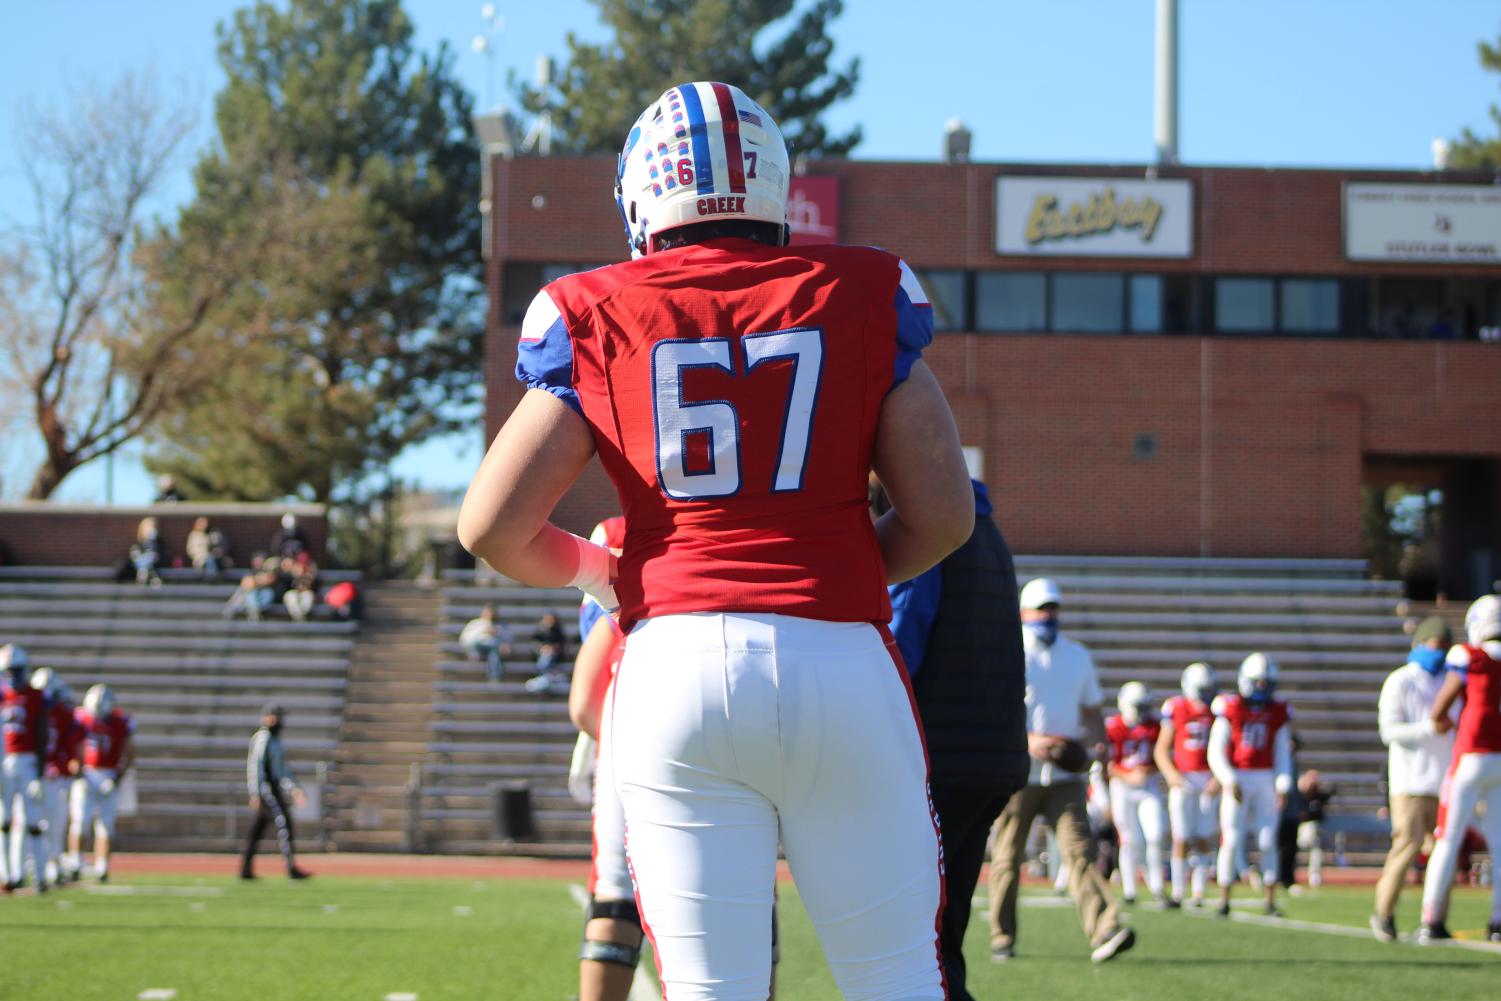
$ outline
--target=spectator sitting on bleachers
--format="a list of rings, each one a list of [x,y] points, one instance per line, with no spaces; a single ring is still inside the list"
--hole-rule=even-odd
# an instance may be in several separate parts
[[[130,563],[134,569],[136,582],[160,588],[162,582],[158,569],[162,556],[157,520],[149,516],[142,519],[138,526],[135,544],[130,547],[129,554]]]
[[[157,493],[152,503],[171,503],[180,501],[184,499],[181,493],[177,490],[174,479],[170,474],[164,474],[157,480]]]
[[[531,637],[538,643],[537,666],[538,674],[525,684],[526,691],[553,694],[566,694],[569,689],[569,678],[562,665],[565,638],[557,616],[551,612],[543,615]]]
[[[283,595],[283,602],[291,618],[295,621],[304,621],[309,617],[316,602],[318,567],[305,550],[299,558],[283,557],[280,562],[281,573],[287,581],[287,588]]]
[[[289,556],[294,558],[309,548],[306,535],[299,526],[295,515],[289,512],[282,515],[279,530],[271,537],[269,549],[272,555],[279,557]]]
[[[222,531],[212,525],[207,517],[198,517],[186,540],[185,550],[194,568],[210,580],[216,579],[220,572],[231,565],[227,541]]]
[[[498,684],[501,679],[504,665],[502,657],[510,654],[510,633],[508,628],[496,619],[497,612],[495,606],[484,606],[480,615],[467,623],[460,634],[459,641],[471,659],[477,660],[483,658],[487,660],[487,679],[492,684]]]
[[[224,618],[232,618],[242,611],[250,620],[259,620],[264,612],[274,606],[279,596],[279,559],[267,554],[258,554],[252,558],[251,572],[241,578],[239,587],[229,598],[222,613]]]

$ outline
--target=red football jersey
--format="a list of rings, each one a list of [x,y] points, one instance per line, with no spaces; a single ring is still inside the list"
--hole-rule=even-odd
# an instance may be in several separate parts
[[[73,708],[63,703],[54,703],[48,712],[47,757],[47,771],[49,776],[66,776],[70,765],[78,756],[79,744]]]
[[[81,732],[83,744],[83,763],[86,768],[101,770],[112,770],[118,768],[127,740],[134,731],[134,725],[129,715],[116,710],[101,718],[96,718],[84,710],[80,710],[74,715]]]
[[[540,292],[527,313],[518,350],[517,376],[531,388],[547,390],[578,411],[590,425],[601,460],[619,495],[628,531],[615,588],[625,629],[643,617],[702,611],[773,612],[834,621],[886,621],[891,616],[884,569],[867,506],[866,480],[880,409],[887,393],[904,379],[932,335],[931,311],[912,271],[895,257],[872,248],[833,246],[774,248],[746,240],[722,238],[559,279]]]
[[[1173,764],[1180,772],[1191,773],[1210,771],[1207,752],[1209,735],[1215,716],[1210,706],[1183,696],[1174,696],[1164,704],[1163,715],[1173,726],[1173,745],[1172,750]]]
[[[1480,646],[1462,645],[1451,650],[1448,659],[1450,669],[1461,673],[1465,680],[1464,702],[1458,724],[1454,752],[1455,758],[1465,753],[1501,753],[1501,663]]]
[[[9,754],[34,754],[41,745],[42,733],[45,722],[45,699],[42,691],[27,686],[17,689],[6,683],[0,685],[0,728],[3,732],[4,753]]]
[[[1237,693],[1216,699],[1217,712],[1231,725],[1230,761],[1237,770],[1271,769],[1275,767],[1275,739],[1277,734],[1292,718],[1291,708],[1284,702],[1273,701],[1261,706],[1253,706]]]
[[[1105,727],[1107,739],[1110,745],[1110,760],[1118,769],[1135,770],[1145,768],[1156,769],[1153,753],[1161,728],[1160,720],[1154,719],[1142,719],[1133,726],[1127,724],[1121,715],[1113,715],[1106,720]]]

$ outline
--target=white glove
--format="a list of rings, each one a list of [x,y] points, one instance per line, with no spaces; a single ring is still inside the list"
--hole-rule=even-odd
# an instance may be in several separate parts
[[[589,807],[593,801],[593,782],[596,769],[597,745],[593,738],[586,733],[581,732],[578,737],[572,757],[568,779],[568,790],[576,802]]]
[[[113,778],[105,778],[100,782],[99,789],[100,794],[106,797],[112,795],[116,787],[116,780]]]
[[[25,794],[27,798],[35,802],[40,802],[43,798],[42,785],[40,779],[33,779],[28,782],[25,790]]]

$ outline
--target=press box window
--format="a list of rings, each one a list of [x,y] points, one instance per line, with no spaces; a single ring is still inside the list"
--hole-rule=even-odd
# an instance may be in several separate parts
[[[919,279],[931,302],[935,331],[960,331],[968,329],[968,293],[966,273],[961,271],[925,271],[919,275]]]
[[[1332,280],[1282,279],[1280,288],[1279,325],[1282,330],[1295,333],[1330,333],[1339,331],[1340,322],[1338,282]]]
[[[1274,329],[1275,319],[1274,305],[1275,301],[1274,282],[1270,279],[1232,278],[1218,278],[1215,283],[1215,328],[1227,332],[1268,332]]]
[[[1128,278],[1129,292],[1129,319],[1128,328],[1131,332],[1154,333],[1161,332],[1163,328],[1162,276],[1157,275],[1133,275]]]
[[[976,326],[978,330],[997,331],[1046,331],[1046,279],[1041,272],[984,272],[976,275]]]
[[[1092,333],[1119,332],[1123,329],[1125,285],[1123,275],[1116,274],[1055,273],[1051,277],[1051,329],[1055,331]]]

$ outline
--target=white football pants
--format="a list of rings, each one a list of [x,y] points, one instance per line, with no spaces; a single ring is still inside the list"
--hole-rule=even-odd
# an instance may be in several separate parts
[[[771,919],[778,836],[834,977],[846,999],[943,999],[936,930],[941,898],[942,853],[928,795],[926,756],[906,679],[880,631],[870,624],[822,622],[777,614],[705,614],[661,616],[634,627],[616,680],[611,737],[606,741],[626,818],[628,851],[645,927],[655,949],[665,996],[675,1001],[765,1001],[772,963]]]
[[[592,814],[593,824],[593,853],[589,890],[596,899],[609,901],[634,899],[634,890],[627,863],[625,840],[625,817],[613,777],[613,768],[609,749],[614,682],[608,686],[601,714],[599,733],[599,751],[596,766]]]
[[[1114,818],[1120,845],[1119,865],[1123,891],[1128,900],[1136,897],[1136,869],[1139,864],[1144,866],[1148,890],[1156,897],[1163,893],[1163,842],[1166,826],[1163,799],[1156,779],[1143,786],[1135,786],[1119,778],[1111,778],[1109,785],[1112,814]]]
[[[1485,815],[1479,818],[1479,826],[1493,856],[1501,847],[1501,753],[1468,753],[1462,755],[1448,779],[1446,806],[1440,834],[1429,860],[1425,876],[1422,903],[1422,919],[1426,924],[1446,920],[1450,891],[1454,877],[1459,848],[1467,829],[1476,818],[1478,804],[1485,803]],[[1501,922],[1501,883],[1493,871],[1491,922]]]
[[[1271,885],[1277,880],[1278,857],[1276,836],[1280,813],[1277,807],[1274,772],[1270,769],[1243,769],[1236,772],[1237,800],[1226,794],[1221,797],[1220,813],[1222,840],[1217,862],[1217,883],[1221,886],[1233,885],[1236,875],[1236,864],[1243,847],[1253,842],[1259,852],[1261,871],[1266,882]]]

